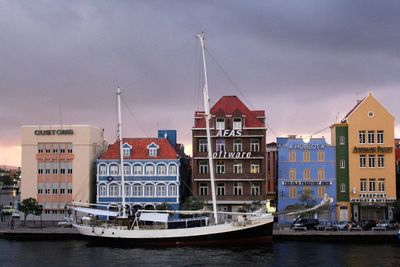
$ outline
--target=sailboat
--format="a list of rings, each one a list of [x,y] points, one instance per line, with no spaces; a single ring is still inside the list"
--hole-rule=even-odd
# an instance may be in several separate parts
[[[269,213],[263,208],[255,212],[244,213],[238,212],[217,212],[217,206],[213,164],[210,127],[210,114],[205,49],[204,34],[202,33],[197,36],[201,44],[204,74],[204,81],[203,96],[205,115],[210,176],[212,200],[212,211],[207,210],[191,211],[159,210],[138,210],[133,218],[129,218],[125,200],[124,186],[122,186],[122,201],[120,211],[113,211],[87,206],[71,206],[75,211],[90,214],[77,220],[70,217],[66,218],[80,233],[94,240],[108,244],[113,243],[119,244],[126,243],[136,246],[191,246],[256,245],[270,243],[272,238],[273,215]],[[122,136],[120,100],[120,91],[118,87],[118,103],[120,158],[120,166],[124,166],[124,162],[122,150]],[[177,228],[168,218],[170,214],[177,214],[189,216],[198,216],[193,218],[183,219],[184,225],[180,224]],[[230,215],[231,219],[227,221],[218,221],[221,213]],[[113,219],[101,222],[94,220],[96,215]],[[124,174],[121,170],[121,184],[125,184]]]

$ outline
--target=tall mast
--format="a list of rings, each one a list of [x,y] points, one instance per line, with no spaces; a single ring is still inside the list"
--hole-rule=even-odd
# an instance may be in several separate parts
[[[125,192],[125,185],[124,168],[123,153],[122,132],[122,126],[121,105],[121,91],[119,87],[117,89],[117,93],[118,113],[118,126],[120,150],[120,166],[121,180],[121,184],[122,208],[122,217],[125,218],[127,217],[126,213]]]
[[[200,39],[202,51],[203,65],[204,73],[204,81],[203,98],[205,115],[206,129],[207,139],[208,161],[209,159],[210,176],[211,188],[213,208],[215,223],[218,224],[217,209],[215,186],[214,169],[212,154],[212,148],[210,128],[210,121],[211,117],[209,103],[210,101],[208,91],[208,85],[206,65],[205,54],[205,45],[204,34],[203,32],[196,36]]]

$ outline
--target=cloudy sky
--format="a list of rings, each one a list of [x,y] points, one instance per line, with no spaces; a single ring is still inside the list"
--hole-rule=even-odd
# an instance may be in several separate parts
[[[191,151],[191,132],[194,110],[202,110],[200,50],[195,35],[204,30],[206,36],[210,95],[213,104],[223,95],[238,95],[251,109],[264,109],[267,115],[268,141],[287,134],[310,135],[334,123],[338,115],[343,116],[370,91],[396,117],[400,116],[399,94],[400,82],[400,1],[350,1],[346,0],[268,1],[235,0],[193,1],[152,0],[146,1],[14,1],[0,0],[0,165],[20,165],[20,130],[22,125],[71,124],[89,124],[104,128],[107,141],[115,141],[116,109],[115,88],[121,86],[124,101],[123,108],[124,132],[126,137],[138,137],[155,136],[157,129],[178,129],[178,139]],[[330,138],[328,129],[319,134]]]

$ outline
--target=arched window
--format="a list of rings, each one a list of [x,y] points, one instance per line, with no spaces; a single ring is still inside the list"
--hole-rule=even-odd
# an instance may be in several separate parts
[[[157,185],[157,196],[166,196],[166,185],[164,184],[161,184]]]
[[[169,175],[176,175],[177,173],[177,169],[176,165],[172,164],[173,165],[169,165]]]
[[[172,184],[168,186],[168,196],[177,196],[177,186],[174,184]]]
[[[134,175],[139,176],[137,175],[141,175],[143,174],[143,170],[141,165],[137,164],[135,164],[134,167]]]
[[[147,185],[146,184],[144,189],[145,189],[144,195],[147,196],[154,196],[154,185],[150,184]]]
[[[157,166],[157,175],[166,175],[166,165],[162,164],[161,164]]]
[[[143,194],[142,189],[142,185],[140,184],[134,184],[133,187],[133,196],[142,196]]]
[[[105,165],[100,165],[99,168],[99,175],[107,175],[107,166]]]
[[[109,186],[109,191],[110,189],[109,196],[119,196],[119,185],[115,184],[113,184]]]
[[[131,166],[127,164],[124,164],[124,175],[131,175]]]
[[[125,196],[131,196],[132,193],[131,186],[130,184],[125,184]]]
[[[145,168],[145,174],[148,175],[154,175],[154,166],[152,165],[146,165]]]
[[[118,165],[110,165],[110,169],[109,171],[110,175],[117,175],[119,174],[119,170]]]
[[[99,185],[99,194],[97,195],[102,196],[107,196],[107,186],[102,184],[103,185]]]

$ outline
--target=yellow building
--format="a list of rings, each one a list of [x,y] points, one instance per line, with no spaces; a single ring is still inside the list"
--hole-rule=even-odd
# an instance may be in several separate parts
[[[374,220],[389,219],[393,219],[393,205],[396,200],[396,186],[394,140],[394,117],[370,94],[358,103],[344,118],[341,123],[332,126],[332,138],[335,142],[337,149],[337,157],[338,193],[343,197],[337,199],[341,206],[338,211],[339,217],[346,218],[343,209],[347,211],[350,218],[356,221],[372,219]],[[347,156],[340,152],[347,149]],[[342,216],[340,216],[340,209],[342,209]],[[348,181],[345,180],[348,175]]]
[[[31,126],[22,126],[22,164],[21,199],[35,198],[43,208],[43,220],[59,220],[63,218],[65,210],[64,205],[72,201],[88,203],[94,201],[95,191],[95,172],[94,174],[96,160],[99,156],[106,148],[106,143],[103,136],[103,130],[97,127],[84,125],[70,125],[66,126],[54,125],[35,125]]]

